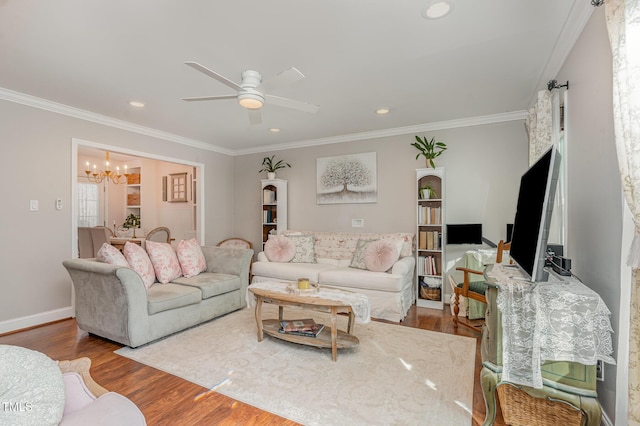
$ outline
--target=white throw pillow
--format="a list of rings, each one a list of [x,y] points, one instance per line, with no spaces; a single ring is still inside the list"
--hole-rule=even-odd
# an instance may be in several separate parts
[[[152,264],[157,278],[159,282],[165,284],[173,280],[182,276],[182,271],[176,253],[169,243],[163,243],[147,240],[146,243],[146,249]]]
[[[207,270],[206,260],[200,245],[195,238],[188,240],[182,240],[179,242],[176,250],[179,263],[184,277],[193,277]]]
[[[147,253],[140,245],[127,241],[124,246],[123,253],[131,268],[139,274],[144,284],[147,289],[151,287],[155,281],[156,277],[155,276],[154,268]]]
[[[292,239],[284,236],[274,236],[265,243],[264,252],[270,262],[287,262],[291,261],[296,253],[296,245]]]

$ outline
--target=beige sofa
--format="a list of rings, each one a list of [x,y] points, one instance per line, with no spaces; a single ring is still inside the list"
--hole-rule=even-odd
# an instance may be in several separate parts
[[[282,235],[313,235],[316,263],[270,262],[264,252],[258,253],[257,260],[252,265],[253,282],[273,281],[273,280],[293,282],[302,277],[309,278],[311,282],[364,294],[368,296],[371,306],[371,317],[398,322],[402,321],[415,299],[414,288],[414,278],[415,260],[413,253],[415,236],[411,233],[353,233],[294,231],[284,231]],[[388,272],[377,272],[349,267],[359,239],[375,240],[382,239],[402,240],[402,247],[399,258]]]

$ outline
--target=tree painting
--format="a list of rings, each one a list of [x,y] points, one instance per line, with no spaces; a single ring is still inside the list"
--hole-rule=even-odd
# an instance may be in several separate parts
[[[377,201],[376,180],[376,152],[370,153],[321,158],[317,158],[317,204],[346,203],[368,203]]]

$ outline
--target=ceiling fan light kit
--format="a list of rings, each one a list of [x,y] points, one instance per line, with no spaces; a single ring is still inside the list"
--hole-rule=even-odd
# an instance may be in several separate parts
[[[304,75],[294,67],[288,69],[275,76],[275,78],[263,84],[261,74],[253,70],[246,70],[241,73],[242,83],[238,84],[196,62],[189,61],[185,64],[235,90],[237,95],[225,95],[182,98],[186,101],[202,101],[226,99],[236,99],[240,105],[248,110],[250,124],[261,124],[260,110],[266,102],[278,106],[311,113],[318,112],[319,106],[291,99],[265,94],[265,92],[277,89],[277,88],[303,79]]]

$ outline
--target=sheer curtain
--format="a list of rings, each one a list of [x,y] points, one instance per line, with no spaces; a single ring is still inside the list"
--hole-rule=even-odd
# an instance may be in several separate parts
[[[615,140],[620,171],[625,199],[633,215],[635,226],[635,233],[627,264],[632,270],[630,321],[628,425],[640,425],[640,244],[640,2],[636,0],[607,0],[605,4],[607,25],[613,58],[613,101]]]
[[[559,182],[555,196],[549,235],[549,243],[566,244],[565,231],[565,188],[566,184],[565,171],[566,156],[564,126],[561,122],[560,103],[561,89],[539,91],[536,103],[529,111],[525,123],[529,138],[529,165],[533,165],[552,144],[557,144],[562,158]],[[566,96],[564,96],[563,102],[566,109]],[[564,253],[568,252],[565,246]]]

